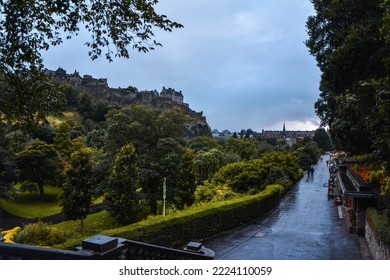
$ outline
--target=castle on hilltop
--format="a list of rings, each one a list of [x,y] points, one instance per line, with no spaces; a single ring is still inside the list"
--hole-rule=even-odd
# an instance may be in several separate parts
[[[67,84],[82,92],[87,92],[91,94],[92,100],[94,102],[105,100],[111,102],[115,102],[127,105],[133,103],[142,103],[149,104],[156,103],[156,100],[175,105],[183,106],[188,108],[190,104],[184,103],[184,97],[181,91],[177,91],[171,88],[163,88],[160,93],[156,90],[148,91],[140,91],[136,88],[131,86],[127,88],[110,88],[106,78],[100,78],[98,79],[94,78],[90,75],[84,75],[82,78],[76,70],[72,74],[68,74],[65,70],[60,67],[56,71],[45,69],[45,74],[49,75],[56,83]]]

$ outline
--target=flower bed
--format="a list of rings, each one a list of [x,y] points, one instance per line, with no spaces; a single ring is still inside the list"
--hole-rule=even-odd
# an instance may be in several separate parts
[[[368,183],[378,184],[382,182],[384,178],[380,172],[380,171],[374,169],[374,168],[367,166],[359,166],[357,163],[349,168],[350,172],[352,172],[356,175],[361,179],[363,183],[367,184]]]

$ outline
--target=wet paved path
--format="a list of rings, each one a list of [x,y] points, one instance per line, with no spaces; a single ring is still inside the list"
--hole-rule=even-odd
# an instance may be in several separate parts
[[[278,206],[267,214],[251,223],[226,231],[204,241],[204,245],[216,252],[216,259],[232,260],[236,259],[253,260],[326,260],[331,259],[347,260],[362,259],[359,244],[363,243],[362,239],[355,235],[348,234],[344,218],[339,218],[338,209],[335,205],[333,199],[327,199],[327,182],[330,176],[326,164],[329,156],[324,156],[322,161],[315,166],[314,177],[309,179],[306,175],[282,200]]]

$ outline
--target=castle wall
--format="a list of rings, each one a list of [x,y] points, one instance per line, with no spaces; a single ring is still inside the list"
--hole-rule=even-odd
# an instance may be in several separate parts
[[[52,77],[54,81],[64,84],[68,84],[81,91],[89,92],[92,96],[93,102],[104,100],[121,103],[126,105],[135,101],[152,104],[156,99],[162,98],[166,101],[185,106],[185,107],[189,108],[189,104],[185,103],[182,93],[170,88],[166,89],[164,86],[160,93],[155,90],[153,91],[148,91],[136,92],[128,90],[109,88],[106,78],[102,78],[96,79],[89,75],[80,76],[76,70],[73,74],[67,74],[65,70],[59,67],[56,71],[45,69],[44,72]]]

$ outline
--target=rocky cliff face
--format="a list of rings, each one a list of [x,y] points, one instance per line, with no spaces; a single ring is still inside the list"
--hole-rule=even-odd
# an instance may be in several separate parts
[[[92,102],[97,103],[102,101],[106,101],[123,105],[136,104],[146,104],[162,110],[167,109],[174,109],[179,111],[186,116],[185,127],[185,137],[207,136],[211,136],[211,130],[202,112],[198,113],[189,108],[189,104],[183,102],[184,97],[181,91],[179,92],[171,88],[163,88],[160,93],[156,90],[150,91],[139,91],[134,87],[129,87],[125,89],[119,88],[110,88],[107,83],[107,79],[96,79],[89,75],[84,75],[82,78],[76,70],[73,74],[67,74],[65,70],[60,68],[55,71],[46,70],[46,74],[51,76],[55,82],[70,85],[81,92],[86,92],[90,94],[92,98]]]

